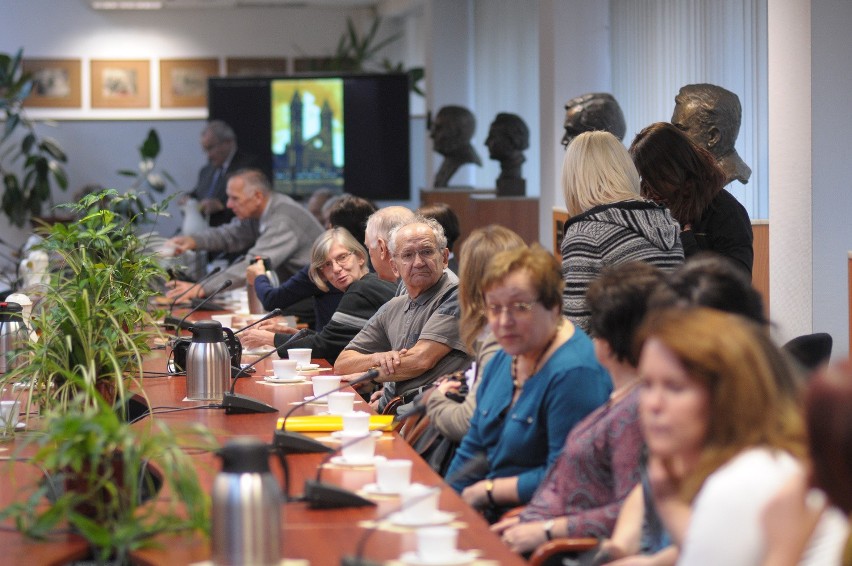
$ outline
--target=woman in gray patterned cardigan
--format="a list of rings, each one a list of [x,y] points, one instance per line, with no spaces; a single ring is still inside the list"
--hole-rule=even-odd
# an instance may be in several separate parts
[[[581,134],[572,141],[565,154],[562,171],[562,186],[570,219],[566,224],[561,246],[563,275],[566,284],[563,296],[563,314],[584,330],[588,330],[590,313],[585,298],[587,288],[606,266],[637,260],[647,262],[669,272],[683,263],[684,253],[679,234],[680,228],[667,209],[641,197],[639,175],[626,149],[616,137],[607,132],[594,131]]]

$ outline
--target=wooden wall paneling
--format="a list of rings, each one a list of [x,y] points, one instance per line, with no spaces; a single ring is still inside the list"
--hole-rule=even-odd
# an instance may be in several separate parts
[[[752,284],[760,293],[763,299],[765,312],[768,318],[770,311],[769,265],[769,220],[752,220],[754,260],[752,274]]]

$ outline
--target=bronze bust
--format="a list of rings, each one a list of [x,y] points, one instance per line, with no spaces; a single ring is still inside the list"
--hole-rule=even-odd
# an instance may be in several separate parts
[[[739,99],[736,94],[716,85],[708,84],[693,84],[682,87],[675,99],[676,103],[671,122],[688,136],[693,143],[708,150],[716,159],[726,176],[725,185],[736,179],[742,183],[747,183],[752,171],[738,154],[734,146],[740,129],[742,111]]]
[[[619,140],[623,140],[626,130],[626,124],[621,108],[613,96],[608,93],[589,93],[571,99],[565,105],[566,113],[564,123],[565,132],[561,142],[566,149],[575,136],[588,131],[607,131],[616,136]]]
[[[442,107],[438,112],[430,128],[430,135],[433,141],[433,149],[445,157],[434,179],[433,187],[447,187],[450,179],[461,166],[468,163],[474,163],[481,166],[481,159],[471,144],[471,140],[475,131],[476,123],[474,115],[464,107],[451,105]]]
[[[523,153],[529,146],[529,129],[521,117],[510,113],[498,113],[490,127],[488,136],[485,143],[489,150],[489,157],[500,162],[501,172],[496,181],[497,194],[508,196],[523,196],[525,192],[525,181],[521,176],[521,170],[525,157]]]

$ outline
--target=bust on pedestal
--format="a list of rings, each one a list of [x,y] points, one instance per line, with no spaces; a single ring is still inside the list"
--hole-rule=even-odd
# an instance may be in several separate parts
[[[496,191],[498,196],[525,196],[525,181],[521,175],[521,170],[525,157],[523,153],[529,146],[529,130],[523,119],[514,114],[506,113],[498,113],[491,125],[485,145],[489,148],[489,158],[499,161],[501,168],[501,172],[496,181]]]
[[[433,186],[437,188],[447,187],[451,178],[462,165],[473,163],[481,167],[481,160],[476,151],[470,143],[475,131],[476,121],[474,115],[463,106],[443,106],[438,112],[430,128],[430,135],[433,141],[433,150],[445,157],[435,176]]]

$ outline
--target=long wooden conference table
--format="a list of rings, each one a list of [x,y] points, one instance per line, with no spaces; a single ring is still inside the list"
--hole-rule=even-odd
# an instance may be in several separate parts
[[[281,504],[281,559],[304,559],[314,566],[339,564],[342,557],[354,555],[359,542],[364,541],[364,557],[379,562],[397,560],[404,552],[416,550],[416,530],[391,525],[382,519],[400,507],[399,497],[376,497],[376,506],[328,510],[310,509],[302,501]],[[143,380],[143,389],[153,413],[134,426],[146,427],[156,420],[175,426],[195,422],[207,426],[222,443],[236,436],[252,436],[270,442],[279,418],[312,392],[311,383],[269,384],[262,379],[272,364],[268,358],[257,364],[257,373],[237,381],[236,392],[253,397],[277,408],[277,413],[225,415],[224,410],[203,408],[164,413],[165,408],[203,406],[205,402],[186,401],[186,378],[181,376],[152,377]],[[486,521],[443,482],[397,433],[386,431],[376,444],[376,454],[391,458],[404,458],[413,460],[412,482],[441,487],[439,509],[456,514],[451,524],[459,528],[459,550],[479,550],[478,564],[522,565],[525,561],[506,547],[489,529]],[[62,564],[85,557],[86,544],[76,535],[59,535],[49,541],[30,541],[10,529],[8,523],[0,533],[0,562],[11,564]],[[211,560],[210,541],[199,536],[172,536],[157,538],[158,547],[133,552],[133,562],[143,565],[189,564]],[[290,496],[301,495],[305,480],[316,479],[318,467],[328,458],[322,454],[299,454],[286,456],[290,473]],[[374,471],[371,467],[347,468],[324,464],[321,481],[357,492],[365,485],[374,481]],[[15,501],[16,487],[6,488],[13,484],[30,482],[41,474],[26,462],[15,462],[3,478],[15,477],[0,491],[0,507]],[[209,491],[219,467],[218,457],[209,453],[193,454],[202,485]],[[146,359],[146,369],[164,373],[168,354],[160,349]],[[294,411],[294,415],[320,414],[327,408],[321,404],[308,404]],[[157,498],[180,497],[180,494],[161,492]],[[371,410],[364,402],[355,405],[355,410]],[[281,469],[273,460],[273,470],[281,479]],[[327,433],[309,433],[318,437],[329,437]],[[243,362],[251,362],[253,358],[245,356]]]

